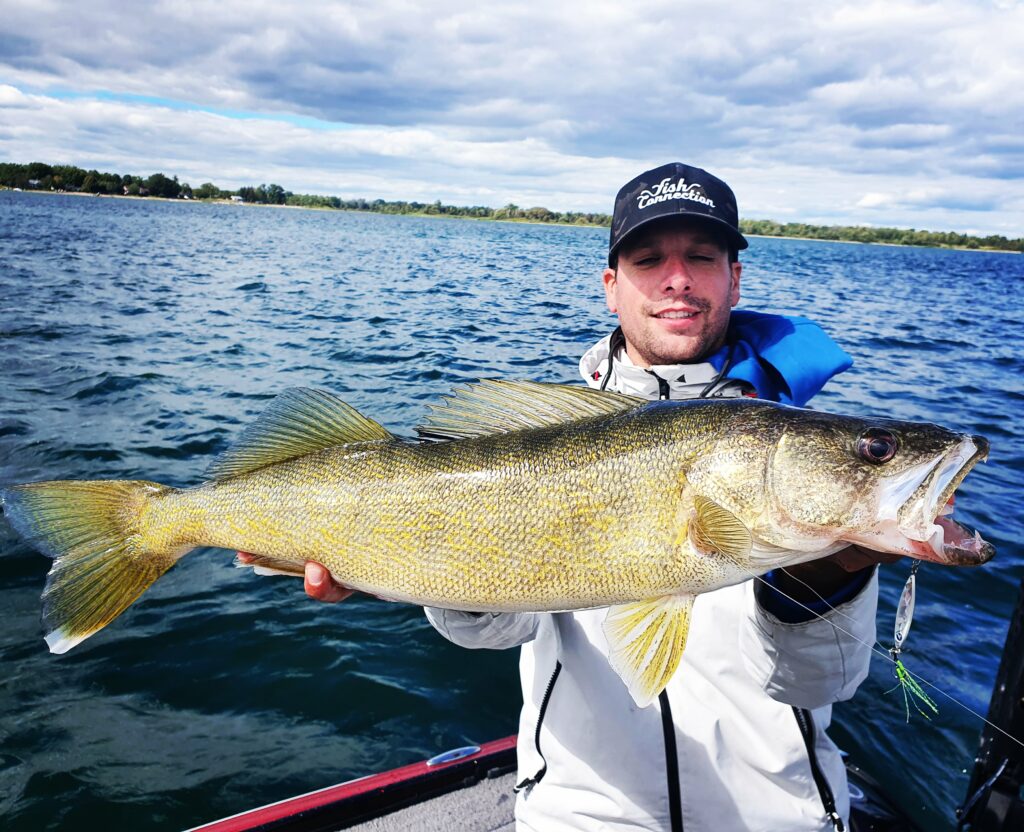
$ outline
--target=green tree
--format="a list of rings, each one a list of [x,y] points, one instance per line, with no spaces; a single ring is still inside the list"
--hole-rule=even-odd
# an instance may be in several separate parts
[[[28,163],[26,171],[26,179],[33,179],[40,180],[52,175],[53,169],[50,165],[39,162]]]
[[[269,204],[275,204],[280,205],[285,204],[287,198],[290,194],[281,186],[273,183],[265,187],[265,201]]]
[[[56,187],[61,187],[67,190],[80,190],[86,175],[86,171],[75,166],[65,165],[53,166],[53,180],[60,183]]]
[[[512,203],[510,203],[501,208],[496,210],[494,214],[494,219],[512,219],[521,217],[521,211],[518,206]]]
[[[550,222],[554,221],[558,218],[547,208],[538,206],[527,209],[522,213],[529,220],[537,222]]]
[[[161,173],[153,173],[145,182],[143,187],[149,192],[149,195],[166,198],[176,198],[179,196],[181,189],[176,177],[170,179]]]
[[[217,186],[210,182],[205,182],[198,187],[194,192],[194,197],[198,199],[211,199],[221,197],[221,191]]]

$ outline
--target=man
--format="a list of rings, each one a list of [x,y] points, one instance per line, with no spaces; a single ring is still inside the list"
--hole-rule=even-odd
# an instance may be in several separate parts
[[[524,699],[519,736],[518,828],[526,830],[812,830],[844,828],[849,809],[845,767],[826,733],[832,703],[852,696],[868,669],[877,595],[873,554],[852,550],[771,574],[766,583],[750,582],[700,595],[694,605],[687,648],[678,671],[654,705],[638,709],[608,662],[602,610],[549,614],[478,614],[427,609],[428,620],[449,640],[472,649],[522,647],[520,665]],[[653,398],[752,395],[802,405],[851,361],[817,326],[806,320],[731,311],[739,300],[742,269],[737,253],[748,246],[739,229],[735,198],[726,183],[697,168],[675,163],[650,170],[623,186],[616,199],[604,285],[608,307],[621,326],[584,355],[580,371],[591,386]],[[306,592],[323,600],[338,600],[350,594],[314,563],[306,571]]]

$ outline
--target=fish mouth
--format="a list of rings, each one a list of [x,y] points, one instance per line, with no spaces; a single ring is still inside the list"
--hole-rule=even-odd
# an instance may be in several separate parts
[[[952,518],[954,492],[978,462],[986,460],[989,452],[989,442],[981,436],[964,436],[960,442],[951,450],[913,468],[886,484],[881,502],[880,524],[859,542],[871,547],[924,560],[952,566],[977,565],[985,563],[995,555],[995,548],[981,537],[979,533]]]
[[[982,538],[979,532],[951,519],[938,517],[935,524],[941,528],[941,557],[937,562],[952,565],[980,565],[992,559],[995,554],[994,546]],[[931,553],[935,552],[937,547],[936,542],[929,542],[929,551],[922,553],[921,559],[932,560]]]
[[[916,556],[922,559],[950,565],[980,565],[995,556],[995,548],[981,537],[980,533],[953,519],[953,495],[966,476],[978,462],[987,460],[990,448],[988,441],[979,435],[963,438],[961,443],[942,460],[935,475],[922,486],[926,489],[923,499],[915,506],[913,497],[907,504],[911,530],[907,535]],[[915,526],[913,522],[918,504],[930,522],[916,526],[926,533],[920,537],[914,534]]]

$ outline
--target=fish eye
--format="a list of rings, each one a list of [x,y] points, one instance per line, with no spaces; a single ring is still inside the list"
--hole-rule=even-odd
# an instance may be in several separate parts
[[[857,453],[865,461],[874,464],[884,464],[893,458],[898,450],[899,444],[895,435],[889,431],[881,428],[868,428],[859,438],[857,444]]]

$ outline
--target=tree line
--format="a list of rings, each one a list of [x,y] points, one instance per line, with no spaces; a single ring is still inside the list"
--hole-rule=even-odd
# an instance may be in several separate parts
[[[772,220],[743,220],[740,224],[744,234],[774,237],[791,237],[821,240],[888,244],[929,247],[953,247],[973,249],[989,249],[1024,252],[1024,238],[1011,239],[998,235],[981,237],[951,232],[935,232],[923,230],[857,226],[828,226],[799,223],[781,224]]]
[[[609,214],[584,212],[556,212],[540,206],[525,208],[510,203],[500,208],[445,205],[440,200],[430,203],[340,198],[313,194],[296,194],[276,184],[247,186],[231,191],[207,182],[195,187],[159,172],[145,177],[87,170],[71,165],[50,165],[34,161],[28,164],[0,163],[0,186],[25,190],[65,191],[124,196],[146,196],[173,199],[221,200],[233,199],[251,203],[392,214],[434,215],[466,218],[608,227],[611,221]],[[952,247],[1024,252],[1024,238],[1010,239],[1000,235],[976,236],[956,233],[882,227],[817,225],[801,223],[781,223],[771,220],[744,220],[740,223],[743,234],[865,243],[880,243],[927,247]]]

